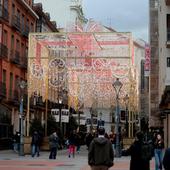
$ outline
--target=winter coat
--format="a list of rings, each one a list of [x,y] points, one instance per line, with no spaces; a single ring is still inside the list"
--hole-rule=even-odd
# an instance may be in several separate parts
[[[127,151],[128,155],[131,155],[130,166],[130,170],[149,170],[150,168],[149,169],[150,165],[150,161],[148,159],[147,161],[142,159],[142,149],[143,141],[136,140],[130,147]]]
[[[163,165],[165,170],[170,170],[170,148],[168,148],[167,150],[166,148],[165,154],[163,160]]]
[[[164,149],[164,141],[162,140],[156,140],[154,144],[154,148],[157,149]]]
[[[102,166],[112,167],[113,165],[113,161],[114,157],[112,145],[110,141],[104,137],[97,137],[99,138],[94,138],[91,143],[89,148],[88,159],[88,164],[91,166],[97,166],[104,165]]]
[[[51,134],[49,138],[49,145],[50,149],[53,148],[57,148],[58,146],[58,144],[59,140],[57,135]]]
[[[38,133],[36,132],[35,131],[32,137],[32,140],[31,145],[35,145],[39,146],[40,144],[40,137]]]

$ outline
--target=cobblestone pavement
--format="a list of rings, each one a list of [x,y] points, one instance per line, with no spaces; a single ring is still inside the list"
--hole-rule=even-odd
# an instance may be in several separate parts
[[[76,154],[75,158],[68,158],[66,150],[58,151],[58,155],[56,160],[49,160],[48,158],[49,152],[42,152],[40,153],[40,157],[36,157],[32,158],[30,155],[20,156],[12,151],[10,150],[4,151],[0,151],[0,170],[90,170],[90,168],[87,164],[87,151],[84,147],[80,153],[81,154]],[[128,170],[129,168],[129,164],[130,158],[128,157],[122,157],[118,159],[116,157],[115,161],[115,165],[109,170]],[[152,161],[151,164],[151,170],[153,170],[154,165],[154,161]]]

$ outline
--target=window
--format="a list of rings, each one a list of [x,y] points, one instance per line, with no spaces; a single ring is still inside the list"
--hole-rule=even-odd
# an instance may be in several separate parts
[[[15,88],[16,90],[19,84],[20,79],[18,75],[16,75],[15,78]]]
[[[26,26],[30,27],[29,26],[29,19],[27,19]]]
[[[2,82],[5,83],[6,83],[6,71],[7,70],[3,69]]]
[[[14,35],[12,35],[11,38],[11,50],[14,50]]]
[[[144,71],[144,60],[142,60],[141,63],[141,90],[144,90],[145,86],[145,82]]]
[[[20,12],[21,11],[17,10],[17,17],[19,21],[20,19]]]
[[[21,45],[21,56],[22,58],[26,56],[24,56],[25,54],[24,55],[25,52],[25,48],[23,42]]]
[[[13,3],[12,8],[12,15],[15,15],[15,5]]]
[[[13,83],[13,73],[10,73],[10,79],[9,90],[9,94],[11,98],[12,95]]]
[[[8,9],[8,0],[5,0],[4,3],[4,8],[7,9]]]
[[[8,37],[7,32],[8,31],[4,30],[3,43],[6,47],[7,45]]]
[[[25,21],[25,17],[22,13],[21,25],[21,29],[24,30],[25,28],[25,24],[24,19]]]
[[[42,21],[40,20],[39,19],[36,23],[36,32],[41,32],[42,28],[41,30],[42,26]]]
[[[26,59],[28,56],[28,47],[26,47],[25,51]]]
[[[20,42],[17,38],[16,43],[16,50],[19,51],[20,51]]]
[[[167,40],[170,41],[170,14],[167,14]]]
[[[170,57],[168,57],[167,60],[167,67],[170,67]]]
[[[31,29],[30,27],[32,33],[33,31],[34,33],[34,26],[32,22],[31,24]]]

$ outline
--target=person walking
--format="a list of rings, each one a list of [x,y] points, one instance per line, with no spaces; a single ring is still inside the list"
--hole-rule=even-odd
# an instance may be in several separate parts
[[[112,131],[109,136],[109,138],[112,144],[113,151],[115,152],[115,147],[116,139],[114,134],[113,133]]]
[[[113,151],[112,144],[109,139],[105,138],[105,129],[103,128],[99,128],[98,131],[98,137],[94,138],[91,143],[89,147],[88,156],[88,163],[91,167],[91,170],[107,170],[111,167],[113,166],[114,155]]]
[[[150,170],[150,159],[146,159],[142,158],[146,155],[143,156],[143,148],[144,144],[143,140],[144,136],[142,132],[137,132],[136,134],[136,138],[134,142],[126,152],[127,152],[126,154],[131,156],[130,165],[130,170]],[[151,156],[151,153],[150,154]]]
[[[165,170],[170,170],[170,148],[167,148],[165,152],[165,154],[163,158],[163,165]]]
[[[76,133],[74,129],[70,134],[68,140],[69,147],[68,150],[68,157],[70,158],[72,154],[73,159],[75,157],[75,153],[76,139]]]
[[[58,145],[59,139],[56,131],[55,131],[50,135],[49,139],[49,143],[50,151],[49,159],[56,159]]]
[[[162,165],[163,157],[164,143],[162,136],[159,134],[157,134],[156,137],[156,139],[154,143],[154,149],[155,163],[155,170],[162,170]]]
[[[40,147],[40,136],[36,130],[33,132],[31,146],[31,153],[32,157],[34,157],[36,153],[38,158],[39,157]]]
[[[85,142],[87,147],[88,150],[90,145],[90,144],[94,137],[93,136],[91,132],[88,132],[85,138]]]
[[[14,143],[13,142],[14,147],[15,148],[13,148],[16,153],[20,152],[19,151],[20,145],[19,147],[20,143],[20,133],[16,131],[16,133],[15,133],[13,141]]]

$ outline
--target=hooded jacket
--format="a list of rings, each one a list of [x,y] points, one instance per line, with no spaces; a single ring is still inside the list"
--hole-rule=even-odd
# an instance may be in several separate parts
[[[104,137],[97,137],[99,138],[94,138],[91,143],[89,148],[88,159],[88,164],[91,166],[99,166],[101,165],[110,167],[113,166],[113,162],[114,156],[111,142],[107,139]]]

